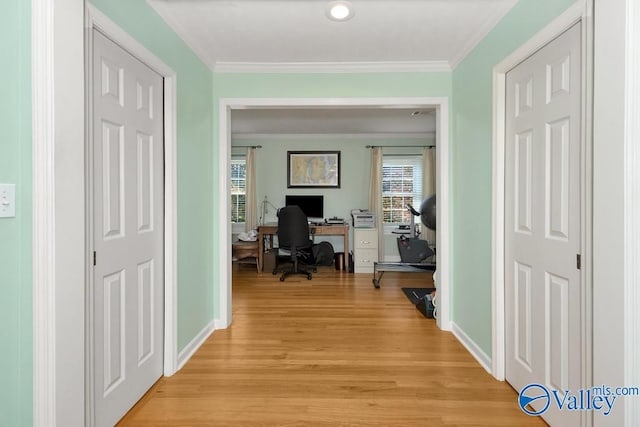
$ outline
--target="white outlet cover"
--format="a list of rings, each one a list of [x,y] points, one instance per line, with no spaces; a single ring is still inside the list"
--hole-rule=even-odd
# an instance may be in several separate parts
[[[15,217],[15,184],[0,184],[0,218],[11,218]]]

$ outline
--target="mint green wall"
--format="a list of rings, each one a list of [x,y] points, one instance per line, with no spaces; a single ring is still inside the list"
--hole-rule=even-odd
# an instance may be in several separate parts
[[[213,272],[211,260],[213,256],[213,182],[212,167],[213,157],[212,134],[212,121],[213,113],[211,101],[212,85],[212,73],[144,0],[91,0],[91,3],[162,60],[177,73],[177,130],[178,242],[178,350],[184,348],[213,318]]]
[[[572,4],[575,0],[520,0],[511,10],[453,72],[453,136],[452,169],[453,183],[452,192],[453,216],[452,220],[453,238],[452,254],[453,290],[453,321],[490,356],[492,348],[491,325],[491,220],[492,128],[492,68]]]
[[[273,73],[214,73],[213,100],[215,113],[214,125],[217,130],[219,99],[224,98],[320,98],[333,97],[337,98],[360,97],[451,97],[451,73],[440,72],[438,73]],[[224,248],[214,247],[214,269],[219,269],[218,252]],[[217,159],[214,165],[215,171],[214,176],[227,172],[217,170]],[[214,235],[217,242],[222,230],[215,230]],[[218,143],[217,132],[214,138],[216,147]],[[219,197],[216,190],[215,201]],[[258,197],[264,197],[259,191]]]
[[[267,138],[252,139],[248,137],[233,141],[231,145],[259,145],[263,147],[255,151],[257,199],[261,213],[261,203],[265,196],[277,208],[284,206],[286,194],[316,194],[324,196],[324,218],[336,216],[351,222],[350,210],[357,208],[368,209],[370,170],[370,151],[365,145],[382,145],[386,146],[403,145],[429,145],[435,142],[433,136],[422,139],[408,138],[382,138],[375,136],[344,137],[327,135],[323,136],[284,135]],[[325,150],[341,152],[341,185],[339,189],[287,189],[287,154],[288,150]],[[395,234],[385,237],[385,256],[399,257]],[[316,242],[326,240],[333,244],[335,251],[344,251],[342,237],[323,236],[315,238]],[[383,154],[421,154],[423,149],[393,148],[383,148]],[[265,222],[276,222],[277,218],[273,209],[269,206],[269,211],[265,218]],[[244,154],[246,149],[234,148],[231,154]],[[350,246],[353,250],[353,240],[351,232]]]
[[[0,183],[11,183],[16,185],[16,218],[0,219],[0,287],[2,294],[0,301],[0,342],[2,346],[0,353],[0,365],[3,369],[0,391],[0,426],[28,426],[32,424],[32,266],[31,187],[31,50],[30,1],[15,0],[4,3],[0,17],[0,69],[2,69],[3,83],[0,87]]]

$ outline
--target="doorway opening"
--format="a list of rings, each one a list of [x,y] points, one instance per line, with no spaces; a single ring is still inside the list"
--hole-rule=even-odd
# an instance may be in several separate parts
[[[231,245],[232,241],[230,183],[231,147],[231,129],[232,111],[237,110],[254,109],[341,108],[367,108],[371,109],[392,108],[434,109],[436,117],[436,144],[438,148],[436,162],[437,187],[435,191],[438,195],[437,216],[438,229],[436,245],[438,249],[438,268],[436,280],[439,284],[440,312],[437,323],[442,330],[450,330],[449,289],[449,202],[448,195],[449,183],[448,98],[286,98],[241,98],[237,99],[225,98],[220,100],[219,121],[219,157],[218,170],[221,171],[218,189],[218,202],[221,207],[218,223],[220,231],[219,283],[218,296],[219,310],[218,327],[225,328],[231,324],[232,301],[231,284],[232,265],[231,260]]]

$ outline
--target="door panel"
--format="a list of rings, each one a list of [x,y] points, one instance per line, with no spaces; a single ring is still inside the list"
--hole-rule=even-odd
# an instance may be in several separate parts
[[[506,379],[518,391],[532,383],[538,383],[552,390],[578,390],[581,385],[581,343],[580,312],[581,290],[580,273],[576,266],[576,255],[580,250],[580,124],[581,116],[580,24],[577,24],[507,73],[505,172],[505,251]],[[579,425],[580,415],[577,411],[558,411],[552,403],[542,417],[551,425],[562,426]]]
[[[93,211],[95,263],[93,274],[93,393],[95,426],[113,426],[162,375],[164,278],[163,241],[163,146],[162,77],[99,32],[93,31],[93,128]]]
[[[125,344],[125,319],[124,306],[125,284],[125,271],[119,271],[104,278],[104,345],[103,356],[105,361],[104,372],[104,384],[103,389],[104,395],[108,395],[124,380],[125,374],[124,370],[125,364],[124,356]]]
[[[531,333],[532,329],[532,296],[531,267],[516,262],[515,275],[515,282],[516,302],[517,300],[515,319],[516,323],[515,347],[517,350],[516,354],[519,362],[526,369],[531,370],[531,365],[532,337]]]
[[[557,239],[566,242],[568,241],[569,207],[570,196],[569,191],[570,172],[569,161],[569,128],[570,122],[569,118],[563,118],[546,125],[545,168],[545,193],[547,197],[545,201],[545,229],[547,238]]]

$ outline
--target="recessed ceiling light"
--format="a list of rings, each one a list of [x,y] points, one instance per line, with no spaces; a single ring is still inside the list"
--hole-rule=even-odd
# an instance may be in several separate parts
[[[332,20],[340,22],[345,21],[351,19],[354,15],[353,9],[351,5],[348,1],[334,1],[329,3],[327,10],[327,16]]]

